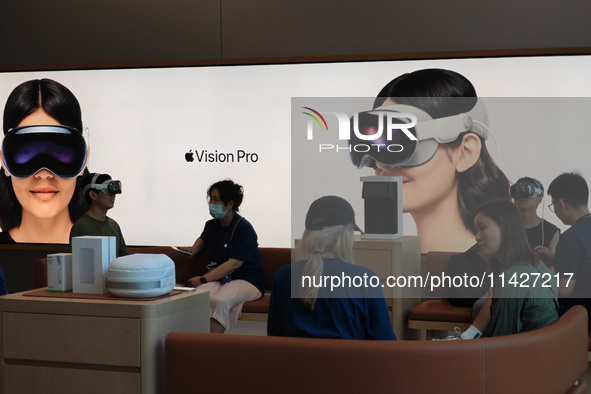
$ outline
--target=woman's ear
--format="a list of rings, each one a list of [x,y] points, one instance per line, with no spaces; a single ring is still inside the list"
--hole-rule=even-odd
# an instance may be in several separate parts
[[[231,200],[226,204],[225,204],[231,211],[233,208],[234,202],[235,201]]]
[[[5,170],[4,165],[1,166],[2,171],[4,171],[6,177],[10,177],[10,175],[6,169]],[[0,161],[1,159],[3,164],[3,156],[1,151],[0,154]]]
[[[475,133],[466,133],[463,137],[460,145],[456,148],[454,153],[456,170],[458,172],[464,172],[466,171],[476,164],[480,156],[482,145],[481,139]]]

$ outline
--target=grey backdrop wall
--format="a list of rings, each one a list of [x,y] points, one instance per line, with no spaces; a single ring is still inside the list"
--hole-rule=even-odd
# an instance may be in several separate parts
[[[424,0],[410,1],[374,0],[300,0],[296,1],[274,0],[105,0],[98,2],[83,0],[0,1],[0,71],[73,68],[255,63],[326,60],[375,60],[379,59],[437,57],[443,52],[462,56],[570,53],[591,53],[591,26],[588,21],[591,10],[591,2],[584,0],[571,0],[560,2],[553,0],[498,0],[493,2],[454,0]]]

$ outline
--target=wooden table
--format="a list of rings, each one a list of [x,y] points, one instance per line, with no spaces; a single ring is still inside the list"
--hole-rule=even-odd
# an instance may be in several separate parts
[[[107,295],[100,299],[80,299],[70,294],[64,298],[44,296],[31,296],[32,292],[23,292],[0,297],[0,320],[2,336],[0,342],[0,392],[4,394],[15,393],[69,393],[100,394],[164,393],[164,339],[168,333],[174,331],[197,332],[209,332],[209,292],[198,290],[190,293],[184,293],[148,300],[134,300],[116,299]]]

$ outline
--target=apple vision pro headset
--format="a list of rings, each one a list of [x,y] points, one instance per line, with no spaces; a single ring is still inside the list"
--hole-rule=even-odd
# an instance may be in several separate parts
[[[13,178],[22,179],[30,177],[42,169],[46,169],[58,177],[65,179],[74,179],[82,173],[87,164],[88,150],[85,138],[76,128],[60,125],[34,125],[14,128],[9,130],[2,141],[2,165]],[[101,174],[96,174],[89,185],[84,188],[83,193],[90,189],[98,190],[104,194],[118,194],[122,192],[120,180],[107,180],[99,184],[95,183]]]
[[[34,125],[14,128],[7,131],[2,142],[2,164],[6,171],[14,178],[23,179],[30,177],[42,169],[46,169],[62,179],[72,179],[81,174],[87,164],[88,150],[84,136],[77,129],[60,125]]]
[[[543,191],[540,184],[535,181],[531,182],[527,181],[523,181],[511,185],[509,190],[510,196],[514,199],[524,198],[528,199],[532,199],[536,197],[543,196]]]
[[[433,119],[427,112],[414,106],[403,104],[386,105],[372,110],[358,113],[351,118],[351,127],[357,128],[351,132],[350,147],[350,157],[354,165],[358,167],[375,167],[375,161],[387,166],[415,167],[424,164],[432,158],[440,144],[453,142],[463,133],[472,132],[486,141],[491,134],[488,128],[488,116],[482,100],[478,99],[475,105],[469,112],[456,115]],[[390,124],[398,127],[382,132],[384,125]],[[465,100],[467,98],[438,98],[438,100]],[[415,138],[411,139],[408,134],[412,134]],[[356,149],[359,144],[363,149]],[[358,132],[365,137],[360,138]],[[372,135],[377,137],[371,140]]]
[[[96,183],[98,178],[102,175],[97,173],[93,177],[90,183],[84,187],[83,192],[84,194],[89,190],[96,190],[108,195],[117,194],[121,194],[122,190],[121,181],[117,180],[108,179],[101,183]]]

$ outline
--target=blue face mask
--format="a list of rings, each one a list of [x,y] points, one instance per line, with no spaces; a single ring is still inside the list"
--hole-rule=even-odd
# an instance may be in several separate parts
[[[222,219],[226,216],[227,211],[223,211],[223,205],[215,204],[209,204],[209,211],[211,216],[215,219],[221,220]]]

